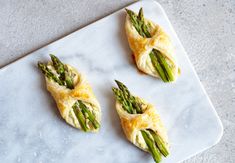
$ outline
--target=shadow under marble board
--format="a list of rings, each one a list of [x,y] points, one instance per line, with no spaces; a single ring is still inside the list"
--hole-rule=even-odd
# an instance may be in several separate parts
[[[134,94],[138,95],[155,105],[159,112],[168,132],[170,145],[170,155],[162,161],[166,163],[173,163],[184,160],[212,146],[218,142],[222,135],[222,125],[213,106],[210,101],[197,76],[192,66],[164,11],[160,5],[153,1],[141,1],[127,7],[136,11],[142,6],[145,12],[145,16],[162,26],[170,36],[174,46],[177,60],[181,69],[181,75],[175,83],[171,84],[167,84],[155,78],[145,75],[139,73],[134,64],[125,34],[124,26],[125,16],[125,10],[123,9],[112,14],[51,44],[7,66],[0,69],[0,132],[0,162],[34,162],[38,161],[45,162],[84,162],[88,163],[101,162],[120,162],[124,163],[137,162],[153,162],[151,155],[142,151],[127,141],[121,128],[120,121],[115,109],[114,98],[110,88],[114,85],[114,78],[124,82]],[[75,67],[87,77],[101,106],[102,114],[101,130],[98,134],[84,133],[67,125],[60,117],[57,108],[53,99],[46,90],[44,80],[41,74],[36,67],[38,61],[48,61],[50,53],[57,55],[63,61]]]

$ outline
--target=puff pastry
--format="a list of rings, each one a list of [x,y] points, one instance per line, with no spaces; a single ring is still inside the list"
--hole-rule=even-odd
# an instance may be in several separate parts
[[[124,84],[118,81],[116,81],[118,88],[113,88],[113,91],[116,97],[116,109],[120,118],[122,127],[127,138],[131,142],[138,147],[143,150],[151,153],[153,157],[156,162],[160,162],[161,158],[161,154],[166,157],[169,153],[168,151],[169,149],[167,135],[166,131],[162,123],[159,115],[153,105],[147,102],[143,99],[139,97],[132,95]]]
[[[143,72],[150,75],[155,77],[159,77],[165,82],[170,82],[175,81],[179,74],[180,70],[174,58],[173,46],[168,35],[164,31],[161,27],[150,20],[144,18],[142,8],[141,8],[138,15],[130,10],[126,9],[127,15],[125,25],[126,33],[131,50],[133,51],[137,67]]]
[[[52,62],[48,62],[47,65],[40,62],[39,61],[38,66],[41,70],[45,76],[47,89],[51,94],[55,100],[61,115],[66,122],[72,126],[76,128],[82,129],[84,131],[98,131],[100,124],[101,115],[100,106],[90,86],[84,76],[78,72],[75,68],[67,64],[63,64],[55,55],[51,55]]]

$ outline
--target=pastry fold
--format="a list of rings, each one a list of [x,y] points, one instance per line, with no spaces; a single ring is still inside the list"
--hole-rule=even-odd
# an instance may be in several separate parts
[[[168,141],[167,134],[159,115],[153,105],[147,102],[143,99],[137,96],[132,95],[124,84],[119,81],[115,80],[118,86],[118,88],[113,87],[112,89],[115,95],[116,99],[116,109],[120,118],[122,127],[125,134],[128,140],[135,145],[141,149],[147,152],[151,153],[155,162],[161,162],[161,155],[168,156],[169,152],[169,146]]]
[[[164,127],[159,115],[153,105],[148,103],[142,99],[138,97],[135,98],[138,98],[140,102],[141,100],[143,113],[141,114],[130,114],[123,110],[122,106],[117,100],[116,103],[116,109],[120,118],[121,124],[124,132],[128,140],[141,149],[148,152],[148,148],[141,134],[141,130],[151,129],[152,130],[158,134],[163,140],[166,144],[167,148],[169,148],[168,140],[166,130]]]
[[[133,52],[136,64],[139,69],[143,72],[152,76],[160,78],[165,82],[174,81],[178,77],[179,73],[179,68],[174,58],[174,50],[173,46],[169,37],[163,29],[157,24],[150,20],[143,18],[143,13],[142,14],[142,20],[139,20],[137,15],[133,11],[127,10],[128,13],[126,17],[125,27],[126,33],[130,47]],[[161,74],[160,70],[156,68],[151,58],[150,53],[154,50],[161,54],[164,61],[161,71],[166,72],[168,71],[170,74],[165,73],[166,79],[163,78],[164,74]],[[142,36],[137,30],[136,25],[140,31],[143,26],[138,24],[138,21],[142,21],[142,24],[145,24],[145,28],[142,32]],[[133,17],[131,19],[130,15],[134,16],[136,24],[134,26],[132,21]],[[147,31],[147,37],[143,33]],[[161,62],[159,63],[155,63],[161,65]],[[141,10],[140,8],[140,12],[144,12]],[[161,60],[158,58],[158,62]]]
[[[98,131],[101,118],[101,112],[99,103],[96,98],[93,92],[91,87],[87,81],[84,75],[80,73],[73,67],[67,64],[61,64],[67,69],[66,70],[70,75],[72,79],[72,88],[69,88],[61,82],[57,82],[51,78],[45,75],[47,89],[51,94],[56,102],[57,106],[62,117],[67,123],[76,128],[82,129],[84,131],[91,131],[95,132]],[[57,76],[58,80],[61,78],[58,74],[56,69],[54,63],[48,61],[47,67],[51,72]],[[51,56],[54,57],[56,56]]]

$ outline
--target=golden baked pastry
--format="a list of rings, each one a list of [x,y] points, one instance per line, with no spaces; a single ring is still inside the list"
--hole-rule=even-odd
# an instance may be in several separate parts
[[[90,86],[85,78],[82,74],[78,73],[76,69],[71,66],[67,64],[63,64],[56,56],[50,54],[52,62],[48,62],[47,66],[45,63],[38,62],[38,66],[41,70],[45,76],[47,89],[51,94],[55,100],[61,115],[66,122],[76,128],[82,129],[84,132],[91,131],[98,131],[100,125],[101,115],[100,106]]]
[[[159,115],[153,105],[152,105],[141,98],[136,96],[133,96],[125,85],[119,81],[116,80],[118,87],[112,89],[116,97],[116,109],[119,115],[121,122],[122,127],[127,138],[131,142],[138,147],[143,150],[151,153],[156,163],[161,161],[161,155],[166,157],[169,153],[169,148],[166,131],[162,123]]]
[[[173,46],[168,35],[164,31],[160,26],[149,20],[144,17],[142,7],[139,11],[138,15],[130,10],[126,9],[127,15],[125,25],[126,33],[131,50],[133,51],[137,67],[143,72],[150,75],[155,77],[159,77],[165,82],[170,82],[175,81],[179,74],[180,70],[174,58]]]

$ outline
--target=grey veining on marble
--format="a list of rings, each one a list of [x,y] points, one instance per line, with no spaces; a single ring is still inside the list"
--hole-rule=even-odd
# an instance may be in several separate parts
[[[235,5],[234,1],[228,0],[219,0],[199,1],[185,0],[179,1],[159,0],[166,11],[168,15],[194,66],[198,74],[200,79],[211,99],[218,113],[222,119],[225,130],[222,140],[219,144],[185,162],[201,162],[205,163],[224,162],[233,163],[235,160],[235,144],[234,140],[235,132],[235,115],[234,111],[235,103],[235,75],[234,71],[235,59],[234,51],[235,33],[235,12],[234,14]],[[91,22],[123,7],[132,1],[128,0],[116,1],[96,1],[92,0],[86,1],[55,1],[33,0],[6,1],[0,0],[0,67],[31,51],[67,34],[76,29],[84,26]],[[31,155],[37,158],[40,154],[31,152]],[[40,138],[45,136],[40,132],[36,135]],[[23,161],[19,156],[15,161]],[[44,141],[42,148],[47,149]],[[0,146],[4,143],[0,139]],[[20,137],[25,137],[21,132]],[[5,116],[2,120],[7,120]],[[14,132],[18,131],[16,128]]]
[[[183,160],[216,144],[220,139],[222,135],[222,128],[221,123],[210,101],[201,85],[197,76],[186,54],[173,29],[162,8],[156,3],[152,1],[143,1],[132,5],[131,9],[137,10],[143,6],[146,15],[149,19],[156,20],[159,25],[161,25],[170,36],[175,47],[175,53],[181,69],[181,75],[175,84],[166,84],[149,76],[139,74],[132,60],[130,50],[125,35],[124,26],[125,14],[124,10],[119,11],[35,52],[28,56],[10,65],[0,69],[1,86],[0,89],[0,115],[1,123],[0,127],[1,133],[0,138],[1,142],[0,151],[0,162],[33,162],[37,161],[48,162],[73,162],[77,160],[88,163],[101,162],[151,162],[153,161],[150,155],[141,151],[128,142],[124,137],[117,114],[114,107],[114,100],[111,90],[114,78],[120,80],[127,84],[134,93],[144,98],[156,106],[168,131],[169,139],[171,146],[171,155],[162,162],[171,163]],[[101,105],[102,111],[102,127],[99,134],[91,134],[83,133],[67,125],[59,116],[55,104],[46,90],[45,92],[45,84],[43,79],[36,67],[37,60],[47,60],[50,53],[58,55],[64,62],[72,65],[87,76]]]

